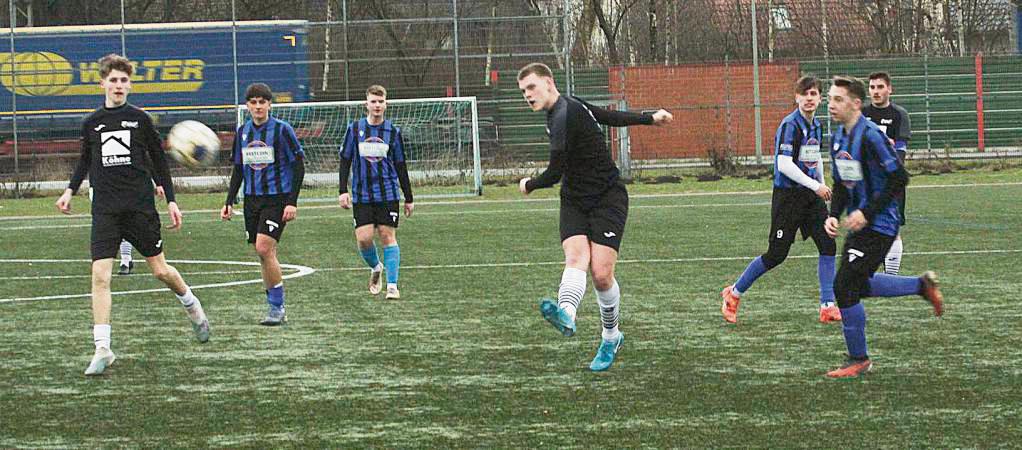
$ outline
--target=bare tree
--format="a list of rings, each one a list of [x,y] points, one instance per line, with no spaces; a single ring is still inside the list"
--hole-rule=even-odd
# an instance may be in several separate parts
[[[603,0],[590,0],[589,5],[592,9],[600,28],[603,32],[607,44],[609,61],[611,65],[621,65],[621,60],[617,45],[617,37],[626,15],[631,7],[638,3],[639,0],[609,0],[610,4],[617,4],[616,14],[608,20],[608,16],[603,7]]]

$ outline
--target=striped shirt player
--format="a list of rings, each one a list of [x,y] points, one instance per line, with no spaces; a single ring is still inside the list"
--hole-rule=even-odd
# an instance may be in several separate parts
[[[403,193],[405,204],[405,215],[410,216],[413,209],[413,196],[406,162],[405,147],[400,128],[384,117],[387,106],[385,87],[374,85],[367,88],[366,103],[367,116],[349,123],[340,149],[339,188],[339,204],[345,208],[353,208],[355,235],[363,259],[370,269],[368,289],[373,296],[382,291],[382,271],[386,268],[387,284],[386,299],[400,299],[398,284],[400,264],[400,248],[397,243],[396,233],[399,223],[399,203]],[[384,258],[381,264],[373,239],[378,233]]]
[[[221,211],[221,218],[230,221],[239,190],[244,183],[244,213],[247,241],[254,245],[260,259],[269,308],[268,316],[260,324],[268,326],[282,325],[286,320],[282,273],[276,255],[276,250],[286,224],[296,217],[298,199],[304,176],[304,151],[291,124],[271,116],[272,92],[266,84],[256,83],[246,88],[246,105],[252,117],[236,130],[232,152],[233,171],[225,204]]]
[[[833,163],[833,195],[830,212],[825,224],[828,233],[836,237],[839,227],[848,229],[835,282],[836,301],[841,312],[848,359],[843,366],[828,373],[828,377],[841,378],[863,375],[873,367],[867,349],[865,333],[866,313],[860,300],[864,297],[892,297],[918,294],[931,304],[937,317],[943,313],[943,302],[934,272],[927,272],[918,278],[874,273],[892,244],[900,225],[896,195],[907,186],[909,177],[884,133],[860,113],[866,90],[864,84],[855,78],[840,76],[834,78],[829,94],[829,109],[834,121],[840,124],[835,133],[830,153]],[[847,213],[847,217],[839,222],[842,213]]]
[[[736,323],[738,307],[742,296],[758,278],[785,260],[798,232],[802,232],[803,240],[811,236],[819,252],[818,269],[820,310],[819,319],[823,323],[840,321],[839,311],[834,302],[833,284],[835,269],[836,242],[824,230],[823,225],[827,215],[825,200],[830,199],[831,191],[824,183],[822,158],[820,152],[822,137],[822,128],[814,113],[821,101],[820,82],[815,76],[803,76],[795,84],[794,91],[797,108],[783,119],[777,130],[774,144],[775,158],[769,246],[767,252],[751,261],[737,281],[723,289],[721,310],[726,322]]]

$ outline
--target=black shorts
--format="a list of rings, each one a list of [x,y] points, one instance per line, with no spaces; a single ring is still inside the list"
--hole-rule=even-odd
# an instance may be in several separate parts
[[[354,203],[353,207],[354,227],[358,228],[365,225],[382,225],[397,228],[399,223],[399,202],[393,201],[394,202],[370,203]]]
[[[858,302],[861,298],[869,295],[869,279],[884,261],[886,255],[894,241],[896,237],[883,234],[869,228],[865,228],[846,237],[842,252],[839,266],[835,279],[835,293],[837,297],[838,306],[843,308],[851,306]]]
[[[898,210],[900,218],[900,225],[906,225],[906,217],[905,213],[906,203],[906,189],[901,192],[894,197],[898,202]],[[904,167],[904,163],[905,164],[906,152],[902,151],[896,151],[897,155],[900,162]]]
[[[255,244],[258,234],[264,234],[279,242],[286,224],[283,219],[283,211],[286,205],[285,196],[281,195],[274,195],[270,196],[246,196],[244,200],[244,212],[247,241],[251,244]]]
[[[803,240],[813,236],[816,241],[831,239],[825,232],[824,223],[828,215],[827,206],[823,200],[813,192],[803,188],[775,188],[772,195],[771,214],[770,242],[780,241],[790,244],[795,240],[797,231],[801,230]]]
[[[906,225],[906,217],[905,213],[906,203],[906,190],[902,190],[900,193],[895,196],[896,201],[898,201],[898,210],[900,218],[900,225]]]
[[[629,201],[627,191],[623,185],[618,185],[609,189],[595,202],[590,205],[567,199],[562,197],[560,211],[560,233],[562,242],[571,236],[582,235],[587,236],[591,242],[610,247],[617,251],[620,247],[627,218]]]
[[[91,253],[93,261],[103,259],[114,258],[118,253],[122,239],[127,241],[145,257],[151,257],[159,255],[162,251],[161,225],[159,215],[155,208],[138,211],[129,211],[114,213],[93,213],[92,218],[91,243]]]

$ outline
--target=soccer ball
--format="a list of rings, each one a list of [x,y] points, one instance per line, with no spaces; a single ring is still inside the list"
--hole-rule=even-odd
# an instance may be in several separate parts
[[[171,156],[179,163],[189,168],[195,168],[213,163],[216,159],[220,146],[220,140],[216,133],[200,122],[192,120],[185,120],[174,125],[168,134],[167,141]]]

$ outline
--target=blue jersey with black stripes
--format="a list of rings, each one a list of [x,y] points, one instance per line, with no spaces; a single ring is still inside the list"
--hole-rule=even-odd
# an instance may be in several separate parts
[[[819,121],[815,117],[810,123],[797,109],[783,119],[775,135],[774,187],[781,188],[794,188],[802,186],[791,179],[778,169],[778,157],[782,155],[791,157],[793,161],[800,170],[812,179],[819,179],[817,171],[822,170],[821,164],[820,151],[822,140],[822,129]]]
[[[271,116],[264,124],[257,126],[250,119],[237,129],[232,152],[233,163],[242,166],[245,196],[266,196],[292,193],[293,172],[292,163],[300,156],[304,159],[304,152],[292,126],[286,122],[275,119]]]
[[[834,135],[831,153],[834,179],[845,187],[849,193],[848,213],[865,208],[869,201],[880,195],[884,190],[889,176],[898,170],[901,165],[894,149],[884,132],[862,115],[847,134],[843,125],[839,126]],[[869,225],[871,229],[888,236],[897,236],[900,224],[900,217],[898,212],[899,200],[893,199],[885,209],[877,214]]]
[[[394,163],[406,161],[401,130],[389,120],[385,120],[381,125],[370,125],[366,118],[348,123],[343,144],[340,150],[340,157],[351,162],[351,195],[353,203],[376,203],[400,201],[401,197],[398,174]]]

